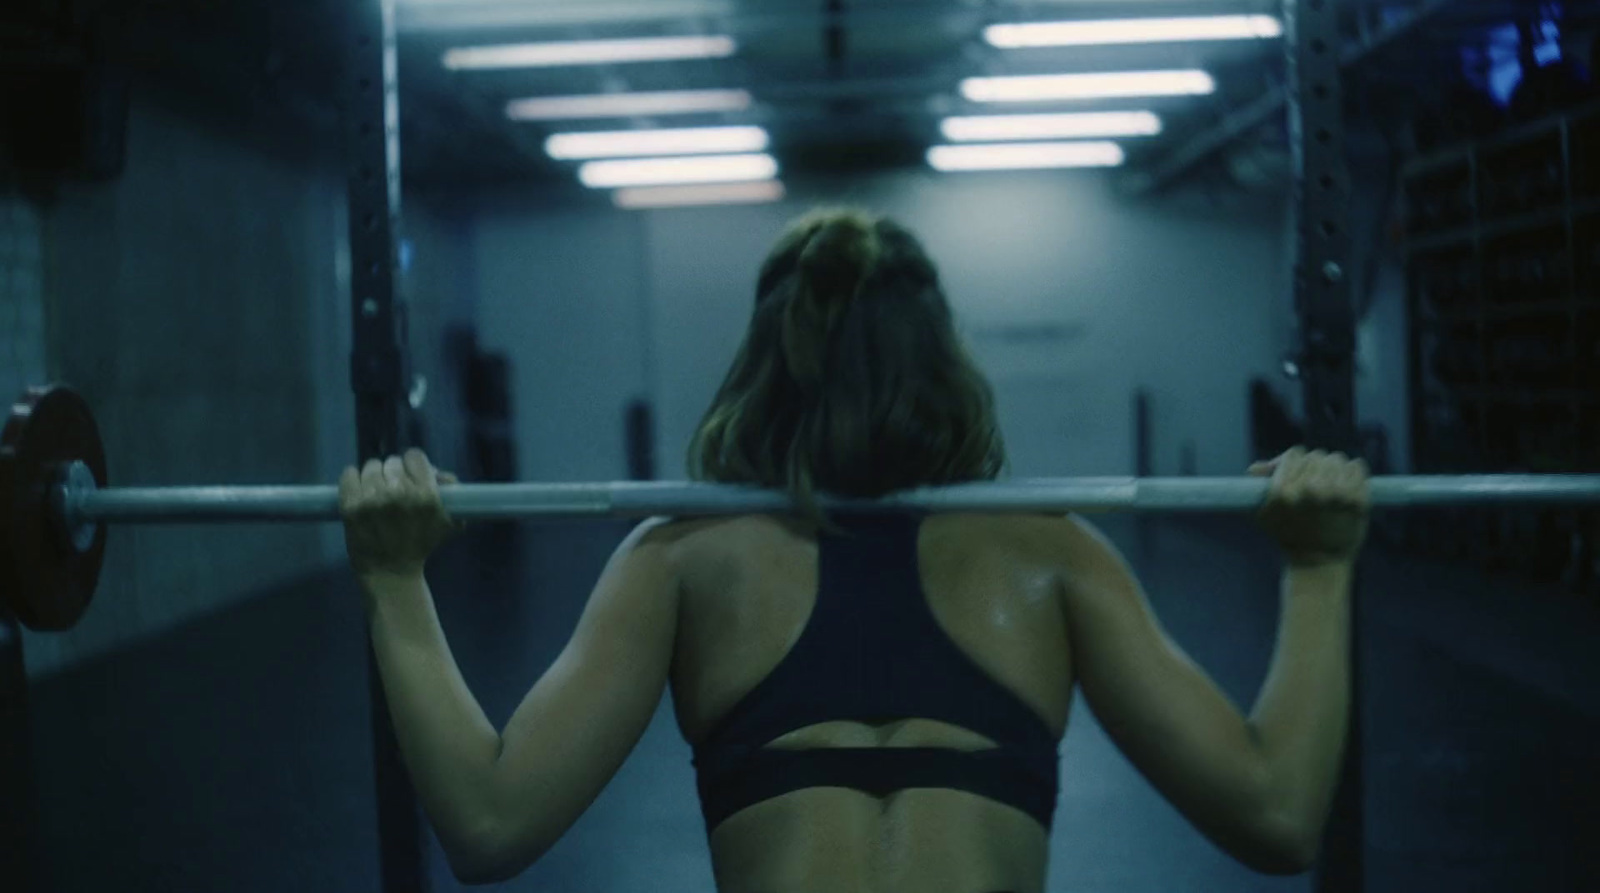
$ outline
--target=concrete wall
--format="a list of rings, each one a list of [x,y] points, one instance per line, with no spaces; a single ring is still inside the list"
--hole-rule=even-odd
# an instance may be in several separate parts
[[[265,113],[241,123],[141,83],[131,112],[126,171],[112,183],[65,183],[42,210],[12,198],[0,200],[0,382],[8,395],[23,383],[55,378],[77,387],[94,406],[106,440],[113,483],[121,485],[332,482],[357,453],[349,377],[349,263],[345,193],[334,134],[292,131]],[[140,639],[344,560],[342,534],[337,525],[119,528],[113,529],[97,600],[79,627],[64,635],[30,636],[26,644],[30,672],[39,675]],[[450,219],[415,201],[405,211],[413,262],[400,285],[411,301],[416,370],[431,380],[443,375],[439,346],[443,323],[466,313],[452,306],[463,251]],[[449,387],[435,387],[426,411],[446,444],[457,440]]]
[[[1177,474],[1185,444],[1192,444],[1200,474],[1236,474],[1247,461],[1246,383],[1254,375],[1273,376],[1290,334],[1284,195],[1180,196],[1147,202],[1120,197],[1102,175],[1084,173],[951,176],[915,172],[793,187],[790,200],[770,205],[627,213],[600,206],[548,208],[536,201],[498,198],[482,207],[474,225],[477,305],[484,336],[510,352],[517,364],[522,476],[531,480],[613,479],[625,475],[621,422],[626,401],[643,390],[657,405],[658,469],[662,477],[683,477],[683,452],[748,323],[756,268],[785,222],[818,203],[853,203],[891,214],[916,229],[940,264],[960,325],[997,390],[1016,477],[1130,473],[1133,469],[1132,395],[1141,386],[1152,391],[1155,473]]]
[[[158,89],[137,92],[130,123],[127,171],[112,183],[66,185],[43,213],[12,201],[0,206],[2,312],[34,326],[8,329],[2,375],[37,381],[45,372],[80,389],[95,407],[108,448],[112,481],[121,485],[332,482],[357,455],[349,374],[349,259],[345,194],[334,138],[309,132],[299,139],[211,124],[193,108],[169,106]],[[143,638],[300,577],[343,563],[343,539],[338,525],[114,528],[97,600],[79,628],[63,635],[31,636],[26,646],[31,673],[40,674]],[[443,375],[439,344],[444,322],[464,315],[451,304],[462,254],[450,220],[413,201],[405,211],[413,262],[400,281],[410,301],[416,372],[433,380]],[[434,388],[426,412],[450,444],[456,411],[448,387]],[[50,333],[47,370],[26,350],[39,326],[30,301],[44,304]]]
[[[43,286],[43,239],[41,214],[34,204],[17,195],[6,194],[0,185],[0,395],[6,405],[27,386],[43,383],[46,371]]]
[[[127,171],[113,183],[66,185],[44,215],[45,277],[52,375],[78,388],[95,408],[107,446],[112,482],[124,485],[203,483],[291,483],[319,476],[318,429],[312,408],[326,385],[310,364],[313,309],[328,298],[335,183],[300,162],[275,158],[224,132],[205,129],[143,93],[131,115]],[[41,673],[146,636],[322,566],[326,558],[316,530],[302,525],[251,528],[139,526],[113,529],[97,599],[80,626],[68,634],[30,637],[26,648],[31,671]]]

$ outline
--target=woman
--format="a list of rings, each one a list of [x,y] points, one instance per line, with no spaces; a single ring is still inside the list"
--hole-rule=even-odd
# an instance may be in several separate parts
[[[346,471],[340,485],[350,556],[365,594],[376,652],[405,762],[457,875],[467,882],[510,878],[541,857],[597,796],[641,737],[670,681],[680,728],[692,747],[719,891],[726,893],[1036,893],[1044,888],[1049,826],[1057,795],[1057,754],[1075,684],[1128,759],[1205,835],[1246,865],[1267,873],[1299,873],[1312,863],[1335,785],[1347,717],[1349,584],[1366,525],[1367,475],[1361,462],[1297,449],[1249,470],[1272,481],[1261,519],[1285,551],[1282,627],[1265,689],[1246,719],[1162,631],[1118,551],[1084,519],[1056,514],[821,515],[814,491],[873,497],[904,488],[995,478],[1004,462],[989,388],[960,345],[934,267],[913,237],[894,223],[853,212],[804,217],[782,237],[761,272],[751,328],[689,451],[695,478],[785,488],[796,496],[794,514],[644,522],[623,542],[607,566],[567,647],[497,735],[463,683],[441,632],[422,571],[428,554],[453,528],[439,504],[437,475],[420,452]]]

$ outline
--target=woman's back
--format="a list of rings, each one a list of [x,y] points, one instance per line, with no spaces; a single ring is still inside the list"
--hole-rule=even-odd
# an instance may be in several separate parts
[[[670,681],[683,735],[693,746],[701,802],[722,893],[1033,893],[1042,889],[1060,769],[1058,751],[1075,685],[1121,752],[1200,832],[1245,864],[1266,872],[1302,872],[1314,856],[1338,774],[1349,706],[1349,582],[1366,523],[1366,467],[1343,457],[1293,450],[1250,471],[1273,479],[1260,516],[1285,549],[1282,628],[1267,682],[1248,719],[1164,633],[1122,557],[1094,528],[1068,516],[859,514],[825,520],[817,494],[873,498],[914,488],[995,479],[1006,463],[990,388],[961,343],[933,264],[912,235],[894,223],[857,214],[821,214],[797,222],[762,266],[750,330],[690,445],[688,471],[697,480],[786,490],[795,514],[645,523],[618,548],[567,647],[498,735],[464,692],[417,569],[418,517],[430,537],[449,528],[433,473],[420,453],[347,472],[340,486],[357,566],[397,568],[371,596],[375,644],[407,761],[459,877],[486,880],[510,877],[548,850],[597,795],[639,739]]]
[[[960,790],[916,787],[879,795],[839,787],[811,787],[783,794],[743,809],[716,825],[710,839],[720,890],[777,893],[825,890],[846,893],[1037,891],[1043,889],[1048,833],[1038,820],[1013,806]],[[680,727],[689,743],[700,746],[734,707],[774,671],[795,646],[818,604],[820,540],[814,525],[794,517],[751,516],[682,523],[678,552],[683,590],[672,683]],[[1062,576],[1049,555],[1050,528],[1065,521],[1041,516],[940,515],[923,520],[917,533],[916,574],[933,617],[952,643],[1059,740],[1065,728],[1074,683],[1061,595]],[[838,748],[949,748],[970,751],[992,748],[996,742],[975,731],[920,717],[888,716],[865,721],[826,721],[781,734],[766,746],[787,749]]]

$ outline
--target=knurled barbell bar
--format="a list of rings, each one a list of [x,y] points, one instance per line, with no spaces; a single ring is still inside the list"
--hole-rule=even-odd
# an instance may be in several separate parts
[[[88,404],[68,388],[31,389],[14,407],[0,446],[0,511],[4,511],[0,576],[6,604],[30,629],[63,631],[76,623],[92,599],[103,559],[106,523],[170,523],[268,521],[338,521],[337,488],[329,485],[108,488],[103,447]],[[1263,502],[1269,482],[1253,478],[1156,478],[1092,477],[967,484],[902,492],[876,500],[820,497],[824,509],[858,511],[1125,511],[1158,512],[1251,510]],[[758,488],[684,482],[565,484],[465,484],[450,486],[441,496],[446,509],[461,520],[543,516],[603,518],[724,515],[785,510],[793,505],[786,493]],[[1600,504],[1600,475],[1480,475],[1476,476],[1384,476],[1371,479],[1371,503],[1376,509],[1498,504]]]

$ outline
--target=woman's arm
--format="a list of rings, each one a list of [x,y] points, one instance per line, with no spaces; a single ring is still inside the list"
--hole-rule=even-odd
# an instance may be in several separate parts
[[[1349,703],[1349,613],[1353,555],[1364,533],[1365,469],[1333,457],[1293,453],[1278,467],[1264,519],[1287,552],[1277,647],[1261,694],[1247,719],[1162,630],[1142,590],[1116,548],[1087,523],[1069,519],[1058,542],[1069,633],[1078,680],[1093,712],[1131,763],[1206,836],[1245,865],[1266,873],[1295,873],[1307,869],[1315,857],[1337,779],[1346,738]]]
[[[1245,717],[1206,673],[1163,630],[1139,584],[1114,546],[1085,522],[1071,520],[1060,551],[1067,579],[1063,588],[1075,672],[1086,701],[1108,735],[1135,768],[1206,837],[1243,864],[1263,873],[1286,874],[1304,871],[1313,859],[1318,835],[1303,813],[1279,807],[1291,800],[1257,723]],[[1282,705],[1315,696],[1304,684],[1313,681],[1307,673],[1275,672],[1276,689],[1263,694],[1263,702],[1279,704],[1276,741],[1304,741],[1306,735],[1334,735],[1337,728],[1307,729],[1287,736]],[[1288,683],[1299,683],[1302,690],[1291,690]]]
[[[1269,809],[1300,830],[1308,853],[1316,852],[1338,782],[1347,735],[1351,688],[1350,633],[1352,566],[1346,563],[1314,567],[1287,567],[1282,575],[1280,621],[1274,654],[1267,676],[1249,718],[1265,758],[1271,782]]]
[[[528,693],[501,734],[497,734],[463,680],[441,628],[422,570],[427,555],[452,526],[441,508],[433,473],[420,453],[347,472],[340,486],[352,563],[362,584],[377,662],[403,760],[459,880],[482,883],[514,876],[542,855],[587,808],[627,757],[652,719],[667,682],[676,632],[678,581],[671,535],[660,532],[663,518],[643,523],[618,547],[596,587],[568,646]]]
[[[457,875],[469,881],[498,843],[499,821],[492,808],[502,739],[468,688],[445,640],[425,578],[419,573],[414,575],[364,577],[361,582],[374,652],[403,759],[423,806]]]

